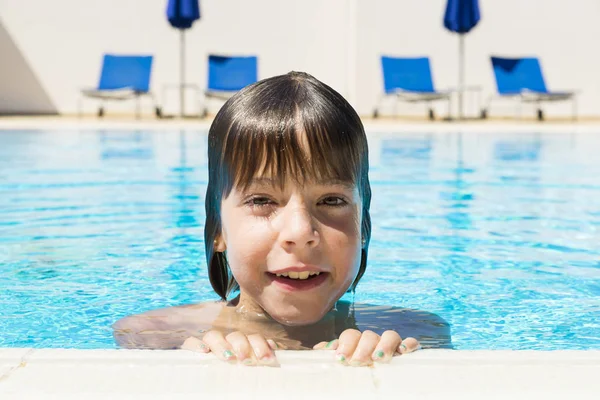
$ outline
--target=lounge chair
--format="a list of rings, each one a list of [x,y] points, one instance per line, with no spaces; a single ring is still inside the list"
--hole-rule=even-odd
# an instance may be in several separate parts
[[[505,98],[512,98],[518,100],[520,105],[523,103],[535,103],[537,106],[537,116],[540,121],[544,119],[543,111],[541,108],[541,103],[548,102],[572,100],[572,112],[573,120],[577,119],[576,93],[572,91],[554,92],[548,90],[545,83],[539,60],[535,57],[523,58],[505,58],[492,56],[491,60],[496,81],[499,96]],[[489,109],[494,96],[488,100],[487,106],[481,111],[481,117],[485,119],[488,115]],[[520,106],[518,110],[520,115]]]
[[[209,55],[208,62],[208,84],[204,94],[205,96],[205,104],[203,114],[205,117],[208,112],[208,100],[212,99],[227,100],[234,94],[246,86],[253,83],[257,82],[258,78],[257,66],[258,60],[256,56],[233,56]]]
[[[438,100],[444,100],[448,101],[448,112],[450,115],[451,107],[451,91],[436,91],[434,88],[430,65],[430,61],[428,57],[413,58],[404,58],[381,56],[381,63],[383,72],[384,90],[384,94],[378,102],[373,114],[374,119],[379,116],[379,109],[382,101],[389,96],[394,96],[396,100],[395,104],[395,111],[399,100],[410,102],[427,102],[429,110],[429,117],[431,120],[435,119],[435,115],[430,103]]]
[[[98,117],[104,116],[104,101],[120,101],[132,99],[136,99],[136,118],[140,118],[140,96],[150,96],[153,102],[156,115],[160,117],[160,109],[156,106],[153,95],[149,90],[151,72],[153,56],[120,55],[104,54],[100,79],[97,88],[81,90],[83,96],[101,100],[101,104],[98,110]],[[79,107],[79,113],[81,116],[81,108],[82,104],[80,100]]]

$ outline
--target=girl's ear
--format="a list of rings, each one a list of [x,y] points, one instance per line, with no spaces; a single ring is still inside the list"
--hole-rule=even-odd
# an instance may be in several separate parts
[[[226,246],[225,242],[221,237],[217,237],[214,241],[213,248],[215,252],[223,252],[226,250]]]

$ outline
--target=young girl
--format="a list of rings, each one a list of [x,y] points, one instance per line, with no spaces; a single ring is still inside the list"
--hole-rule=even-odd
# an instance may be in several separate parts
[[[222,301],[167,308],[124,318],[113,324],[115,340],[123,347],[160,349],[183,348],[212,353],[223,360],[250,365],[276,365],[274,349],[331,349],[339,362],[356,366],[388,361],[395,355],[415,351],[420,345],[416,338],[401,339],[400,333],[414,335],[429,347],[450,347],[449,325],[436,315],[397,308],[360,306],[339,301],[346,292],[353,291],[365,272],[371,231],[367,141],[360,118],[340,94],[308,74],[294,72],[260,81],[247,87],[228,100],[218,113],[209,131],[209,180],[206,197],[205,243],[210,282]],[[229,294],[239,292],[238,296],[228,300]]]

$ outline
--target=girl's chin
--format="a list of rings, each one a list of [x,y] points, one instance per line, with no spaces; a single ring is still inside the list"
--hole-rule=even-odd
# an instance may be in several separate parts
[[[317,314],[313,308],[310,312],[303,311],[296,309],[290,311],[286,312],[285,310],[273,310],[272,313],[267,311],[273,320],[283,325],[290,326],[301,326],[312,325],[317,323],[321,321],[326,313],[326,310]]]
[[[303,321],[295,320],[288,318],[276,319],[274,318],[275,321],[282,325],[293,327],[306,326],[313,325],[319,322],[320,320],[321,319],[309,320],[301,320]]]

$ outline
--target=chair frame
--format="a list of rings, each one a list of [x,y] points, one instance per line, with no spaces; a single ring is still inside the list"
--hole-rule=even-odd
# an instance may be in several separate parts
[[[105,114],[106,101],[123,101],[135,99],[134,114],[136,119],[141,119],[141,97],[148,97],[151,99],[153,108],[154,108],[156,117],[161,118],[162,116],[162,112],[161,107],[157,104],[155,96],[152,92],[148,92],[130,91],[130,93],[126,93],[125,91],[119,90],[122,93],[116,93],[117,91],[112,95],[108,93],[105,94],[101,92],[109,92],[105,90],[101,91],[89,90],[83,89],[78,100],[78,117],[82,119],[83,113],[83,102],[84,98],[90,98],[99,100],[99,104],[97,112],[97,117],[102,118]]]
[[[381,105],[386,99],[393,96],[394,100],[393,109],[393,116],[398,116],[398,105],[400,101],[411,103],[426,103],[428,112],[428,116],[430,120],[435,120],[435,113],[432,107],[432,102],[440,100],[446,100],[448,103],[448,119],[451,119],[452,101],[452,91],[444,92],[428,93],[409,91],[398,89],[393,92],[382,94],[378,100],[375,108],[373,112],[373,118],[378,118]]]
[[[578,121],[578,115],[577,92],[559,93],[541,93],[525,91],[517,94],[494,94],[489,96],[484,107],[481,111],[481,118],[484,119],[488,118],[489,114],[489,110],[494,100],[507,99],[517,100],[515,114],[516,119],[523,119],[523,105],[533,103],[536,105],[537,115],[537,119],[541,121],[545,120],[542,104],[548,102],[571,100],[571,117],[572,121]]]

